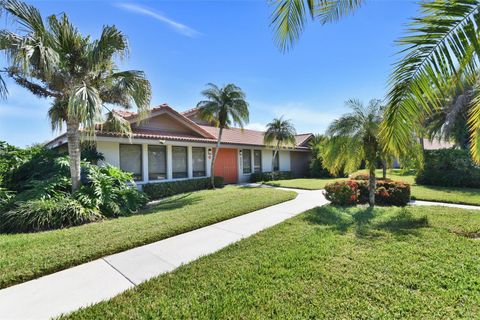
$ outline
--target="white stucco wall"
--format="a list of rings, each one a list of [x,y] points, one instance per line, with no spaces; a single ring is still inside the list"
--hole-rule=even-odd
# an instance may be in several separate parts
[[[148,181],[148,145],[159,145],[160,141],[150,140],[152,141],[138,140],[134,140],[130,141],[126,139],[121,140],[121,142],[113,141],[109,141],[109,139],[101,138],[96,143],[98,152],[102,153],[105,159],[102,163],[107,163],[120,168],[120,157],[119,144],[131,144],[142,145],[143,181],[137,181],[137,184],[141,184],[151,182],[162,182],[160,181]],[[189,178],[193,178],[193,166],[191,157],[192,153],[192,146],[199,147],[206,147],[206,176],[209,177],[211,173],[211,152],[208,151],[213,147],[206,144],[190,144],[182,142],[174,143],[166,142],[162,142],[162,145],[166,145],[167,151],[167,180],[172,180],[172,146],[187,146],[188,162],[187,169]]]
[[[129,143],[142,145],[143,167],[143,181],[137,181],[138,184],[148,183],[148,145],[157,145],[161,143],[167,147],[167,180],[172,180],[172,165],[171,146],[188,146],[188,171],[189,177],[192,177],[191,146],[206,147],[206,176],[211,176],[211,160],[212,156],[210,150],[212,150],[212,146],[207,144],[197,143],[154,141],[156,140],[141,140],[139,139],[130,141],[125,139],[100,138],[97,142],[97,150],[103,154],[105,158],[104,162],[119,167],[120,163],[119,147],[120,143],[125,144]],[[255,150],[262,150],[262,172],[272,172],[272,162],[273,150],[270,148],[247,148],[238,146],[236,150],[250,149],[252,154],[251,162],[252,172],[254,167],[253,155]],[[279,153],[279,159],[280,171],[291,171],[290,151],[282,150]],[[237,150],[238,172],[239,182],[248,182],[250,179],[250,173],[246,174],[243,173],[243,158]]]

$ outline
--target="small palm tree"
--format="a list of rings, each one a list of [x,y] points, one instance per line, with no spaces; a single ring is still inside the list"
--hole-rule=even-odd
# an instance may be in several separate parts
[[[109,110],[104,104],[113,104],[129,109],[136,106],[142,116],[148,111],[151,93],[150,83],[141,71],[119,71],[113,61],[118,57],[123,57],[128,50],[127,37],[113,26],[104,26],[99,39],[94,41],[88,36],[83,36],[71,23],[65,14],[48,16],[45,22],[37,8],[16,0],[1,1],[1,9],[11,15],[20,26],[23,32],[19,34],[6,30],[0,30],[0,50],[5,53],[9,64],[5,71],[16,83],[42,98],[50,98],[52,103],[49,113],[53,129],[60,129],[66,123],[72,192],[78,189],[81,183],[80,174],[81,149],[80,144],[82,130],[94,135],[95,126],[103,122],[102,110],[109,111],[109,124],[112,129],[129,132],[130,127],[128,122]]]
[[[248,123],[249,119],[249,112],[245,94],[240,88],[233,84],[229,84],[221,88],[210,82],[202,93],[206,100],[201,101],[197,104],[197,108],[199,108],[199,114],[201,118],[213,124],[219,129],[216,148],[212,158],[211,169],[211,182],[212,188],[215,188],[214,181],[214,166],[217,155],[220,148],[223,130],[232,126],[239,126],[243,129],[244,125]]]
[[[347,106],[354,110],[352,113],[347,114],[336,120],[330,125],[327,131],[329,139],[324,149],[323,160],[324,166],[333,174],[337,174],[342,170],[350,173],[357,170],[360,167],[362,160],[365,160],[369,173],[369,204],[372,208],[375,203],[375,197],[376,181],[375,172],[377,160],[381,153],[381,144],[378,136],[380,124],[382,120],[382,108],[380,100],[371,100],[366,109],[360,101],[352,99],[346,102]]]
[[[275,172],[274,167],[275,159],[278,153],[281,146],[295,145],[295,139],[296,131],[293,124],[292,124],[291,120],[284,120],[282,115],[282,117],[273,119],[270,123],[267,124],[267,129],[264,136],[264,143],[267,145],[274,145],[275,147],[273,156],[272,161],[272,172]]]

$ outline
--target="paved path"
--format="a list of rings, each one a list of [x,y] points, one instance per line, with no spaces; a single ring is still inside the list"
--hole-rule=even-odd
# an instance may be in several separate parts
[[[0,319],[4,320],[17,319],[49,319],[101,301],[109,299],[134,286],[148,279],[173,270],[181,265],[197,259],[202,256],[215,252],[233,243],[279,223],[307,210],[327,203],[321,191],[312,191],[287,189],[299,193],[295,199],[199,229],[113,255],[1,290],[0,291]]]
[[[413,200],[409,202],[410,205],[425,206],[441,206],[459,208],[463,209],[480,210],[480,206],[470,205],[457,204],[440,202],[427,201],[419,200]]]

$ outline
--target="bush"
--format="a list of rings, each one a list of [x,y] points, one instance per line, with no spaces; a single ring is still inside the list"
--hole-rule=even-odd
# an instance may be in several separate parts
[[[0,187],[0,212],[7,210],[13,205],[13,200],[15,196],[13,192],[6,189]]]
[[[84,171],[84,179],[83,184],[79,190],[75,193],[74,197],[80,201],[85,207],[98,210],[106,217],[114,217],[126,215],[136,212],[148,202],[148,198],[144,193],[139,191],[135,186],[130,173],[123,172],[119,168],[109,165],[102,167],[91,165],[87,165],[83,167]]]
[[[424,166],[419,172],[416,178],[417,184],[453,187],[465,187],[480,188],[480,167],[476,165],[472,160],[468,150],[446,149],[440,149],[438,150],[426,150],[424,156]]]
[[[332,176],[329,171],[325,168],[324,168],[322,163],[322,159],[317,157],[316,159],[314,156],[310,162],[309,167],[309,171],[308,171],[310,179],[311,178],[328,178],[332,177]]]
[[[359,174],[353,175],[351,177],[352,180],[364,181],[362,180],[369,180],[369,174],[363,173]]]
[[[22,232],[41,231],[79,225],[90,222],[100,220],[102,217],[97,210],[86,208],[77,200],[66,193],[63,197],[58,197],[47,199],[37,199],[19,203],[14,209],[4,212],[0,212],[0,230],[3,232]]]
[[[264,172],[252,173],[250,177],[250,182],[260,182],[265,181],[263,182],[269,181],[280,180],[284,180],[293,179],[293,174],[289,171],[280,171],[276,172]]]
[[[340,181],[332,183],[326,185],[324,194],[327,200],[331,201],[332,204],[344,206],[350,205],[354,205],[358,202],[359,192],[358,186],[358,182],[351,180],[345,181]]]
[[[383,180],[377,180],[376,185],[375,199],[375,203],[379,205],[390,206],[406,206],[411,198],[411,192],[410,185],[400,181]],[[358,183],[359,192],[358,203],[364,204],[368,203],[369,195],[368,181],[363,181]]]
[[[185,180],[173,181],[168,182],[152,183],[145,184],[142,189],[152,200],[166,197],[187,192],[191,192],[211,188],[211,178],[210,177],[206,178],[201,178]],[[223,187],[223,177],[215,176],[214,181],[215,187],[219,188]]]
[[[7,173],[8,181],[16,193],[6,204],[0,203],[0,229],[6,232],[25,232],[67,227],[94,221],[104,217],[115,217],[130,214],[137,211],[147,203],[148,197],[137,189],[130,174],[112,166],[99,167],[88,163],[82,163],[82,186],[75,194],[71,194],[71,185],[68,158],[46,150],[41,149],[32,155],[31,159],[25,161],[17,167]]]
[[[369,195],[368,181],[362,180],[349,180],[345,181],[341,181],[325,185],[325,197],[334,204],[343,206],[368,203]],[[410,200],[411,191],[410,190],[410,185],[402,182],[394,181],[377,181],[375,196],[375,201],[377,205],[394,206],[406,206]]]

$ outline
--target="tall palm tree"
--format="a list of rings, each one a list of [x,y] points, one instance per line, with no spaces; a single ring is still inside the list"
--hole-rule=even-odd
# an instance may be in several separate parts
[[[369,204],[372,208],[375,203],[375,196],[376,182],[375,171],[378,157],[381,155],[381,142],[378,135],[380,124],[382,120],[382,108],[380,100],[372,99],[366,109],[361,102],[355,99],[346,101],[346,105],[351,108],[353,112],[345,115],[333,122],[329,127],[327,131],[329,139],[324,149],[323,160],[324,166],[333,174],[337,174],[342,170],[349,173],[358,170],[361,164],[362,160],[365,160],[369,173]]]
[[[480,0],[460,0],[456,1],[442,0],[421,3],[421,15],[413,19],[404,38],[400,39],[399,44],[403,46],[402,57],[396,65],[390,79],[390,89],[388,95],[388,107],[385,114],[385,120],[382,126],[381,133],[387,143],[386,147],[399,154],[405,151],[413,132],[418,131],[423,124],[425,118],[441,110],[445,99],[457,90],[466,84],[478,88],[479,79],[480,39]],[[468,108],[468,122],[470,134],[470,147],[473,158],[480,163],[480,96],[478,90],[474,90],[472,98]]]
[[[197,108],[199,108],[199,114],[201,118],[213,124],[219,129],[216,148],[211,163],[211,184],[213,189],[215,188],[214,181],[214,166],[221,144],[223,130],[232,126],[238,126],[243,129],[244,125],[248,123],[249,119],[249,111],[245,93],[237,86],[233,84],[228,84],[221,88],[210,82],[202,93],[206,100],[201,101],[197,104]]]
[[[264,143],[267,145],[275,145],[274,152],[272,159],[272,172],[275,172],[274,167],[275,159],[278,153],[281,146],[286,146],[291,145],[295,146],[296,141],[295,139],[296,131],[293,124],[290,120],[284,120],[283,116],[279,118],[274,118],[271,122],[267,124],[267,128],[264,137]]]
[[[319,21],[322,25],[337,21],[343,17],[353,12],[363,4],[364,0],[274,0],[269,3],[274,6],[274,10],[271,16],[271,25],[275,34],[275,41],[278,47],[283,51],[289,50],[299,38],[305,27],[308,20],[314,20]]]
[[[45,21],[37,8],[16,0],[1,1],[1,9],[7,12],[21,28],[22,33],[15,33],[8,30],[0,30],[0,50],[7,54],[8,67],[3,71],[18,84],[39,97],[51,99],[52,103],[49,113],[53,129],[60,129],[66,124],[72,188],[72,192],[78,189],[81,183],[80,176],[80,143],[82,130],[94,136],[95,126],[103,121],[102,112],[104,108],[110,111],[104,104],[114,104],[129,109],[135,106],[143,116],[149,108],[151,92],[150,84],[143,72],[134,70],[128,71],[119,71],[114,61],[118,57],[124,57],[128,50],[127,37],[114,26],[104,26],[98,40],[93,40],[88,36],[83,36],[71,23],[65,14],[48,16]],[[129,124],[115,113],[109,112],[108,116],[110,128],[129,132]]]

